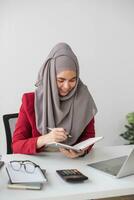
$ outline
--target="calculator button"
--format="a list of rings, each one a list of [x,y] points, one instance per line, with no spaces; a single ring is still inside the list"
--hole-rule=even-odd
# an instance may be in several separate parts
[[[60,172],[61,175],[67,175],[63,172]]]
[[[65,170],[64,169],[64,174],[67,175],[69,174],[69,172]]]
[[[68,169],[66,172],[67,175],[70,175],[70,171]]]
[[[68,171],[68,175],[70,175],[74,174],[72,170],[68,170],[67,173]]]
[[[76,169],[74,170],[76,174],[82,174],[77,170]]]

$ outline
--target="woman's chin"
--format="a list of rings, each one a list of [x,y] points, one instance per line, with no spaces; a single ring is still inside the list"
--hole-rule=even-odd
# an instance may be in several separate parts
[[[60,92],[60,96],[64,96],[68,95],[69,92],[63,93],[64,92]]]

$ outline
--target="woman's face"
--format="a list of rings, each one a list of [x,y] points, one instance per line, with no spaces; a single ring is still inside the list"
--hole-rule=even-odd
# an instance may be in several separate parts
[[[76,73],[75,71],[65,70],[67,71],[63,71],[57,74],[57,84],[60,97],[61,96],[65,96],[75,87],[76,83],[76,78],[77,80]]]

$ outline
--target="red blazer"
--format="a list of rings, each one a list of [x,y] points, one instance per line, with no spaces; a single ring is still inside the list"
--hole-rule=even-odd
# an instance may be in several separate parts
[[[27,93],[23,95],[22,99],[22,103],[19,114],[12,140],[12,145],[13,153],[31,154],[35,154],[38,152],[42,151],[44,148],[42,148],[37,150],[36,147],[37,140],[39,136],[41,136],[36,127],[35,117],[34,102],[34,93]],[[78,143],[87,139],[95,136],[94,123],[94,118],[93,118],[85,129],[81,135],[78,139],[76,143]],[[89,151],[91,148],[90,146]]]

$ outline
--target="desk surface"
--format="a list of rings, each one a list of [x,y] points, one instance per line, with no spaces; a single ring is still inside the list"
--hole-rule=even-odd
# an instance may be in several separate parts
[[[44,185],[44,187],[39,191],[27,190],[23,190],[7,189],[8,176],[6,172],[5,167],[1,168],[0,173],[0,199],[3,200],[45,200],[63,200],[71,199],[69,200],[75,199],[80,200],[89,199],[102,198],[116,196],[121,196],[125,195],[134,194],[134,175],[118,179],[112,176],[99,171],[86,165],[92,162],[124,155],[128,155],[134,146],[127,145],[129,146],[125,146],[99,147],[94,147],[88,155],[83,158],[71,159],[65,157],[60,153],[55,152],[55,153],[49,152],[34,156],[18,154],[4,155],[3,154],[2,159],[6,162],[16,159],[29,159],[47,170],[48,183]],[[89,180],[82,183],[72,184],[74,183],[68,183],[61,179],[56,173],[56,169],[64,169],[66,168],[76,168],[89,177]]]

